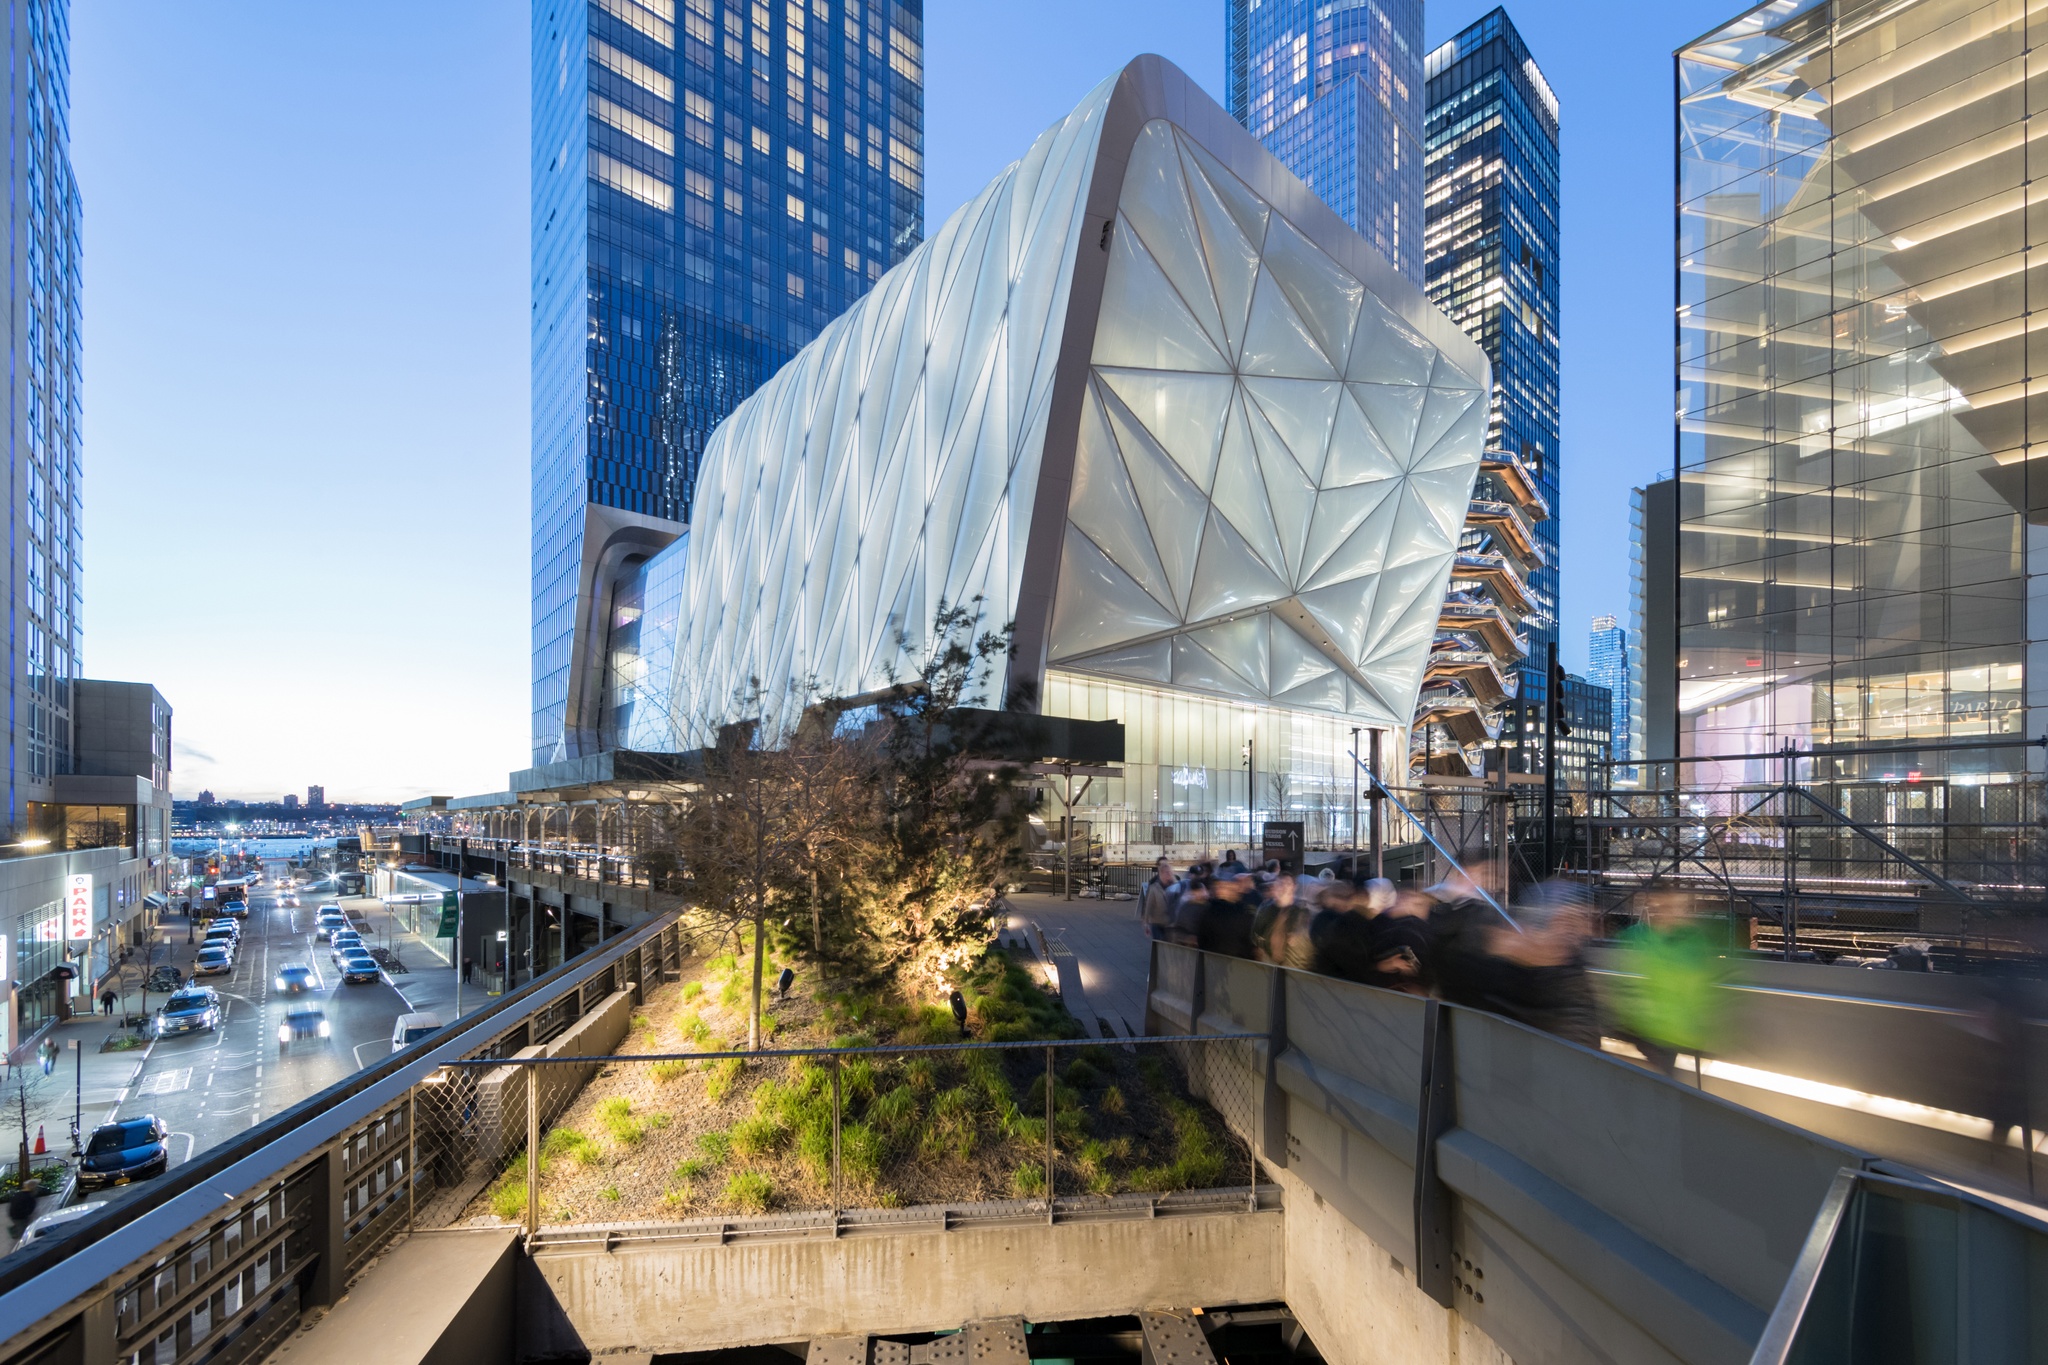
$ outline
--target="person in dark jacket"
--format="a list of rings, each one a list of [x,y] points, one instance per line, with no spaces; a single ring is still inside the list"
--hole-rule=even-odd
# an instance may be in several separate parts
[[[1314,948],[1310,930],[1315,908],[1301,899],[1297,880],[1276,872],[1266,884],[1264,897],[1254,918],[1253,933],[1255,952],[1259,959],[1302,970],[1312,970],[1314,963]]]
[[[1226,850],[1223,861],[1216,867],[1216,875],[1220,878],[1237,878],[1246,875],[1249,870],[1239,859],[1236,850]]]
[[[1199,946],[1206,951],[1246,958],[1254,957],[1252,930],[1254,916],[1248,898],[1255,894],[1249,874],[1236,877],[1219,877],[1213,882],[1197,928]]]
[[[1174,899],[1171,921],[1165,934],[1166,941],[1199,947],[1199,931],[1210,897],[1210,882],[1205,878],[1196,877],[1192,874],[1181,884],[1178,896]]]

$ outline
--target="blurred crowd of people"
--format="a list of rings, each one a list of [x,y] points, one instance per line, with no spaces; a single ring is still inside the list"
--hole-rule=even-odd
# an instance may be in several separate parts
[[[1669,1074],[1678,1053],[1697,1053],[1711,1044],[1722,951],[1686,920],[1651,913],[1623,934],[1619,945],[1641,985],[1603,1015],[1588,975],[1587,949],[1598,928],[1592,907],[1578,884],[1556,880],[1531,888],[1508,915],[1459,874],[1426,889],[1401,889],[1383,878],[1346,879],[1332,866],[1317,876],[1289,876],[1276,861],[1250,869],[1232,851],[1216,864],[1198,863],[1180,873],[1163,857],[1141,889],[1138,914],[1149,936],[1159,939],[1489,1010],[1596,1049],[1604,1033],[1631,1041],[1648,1062]]]

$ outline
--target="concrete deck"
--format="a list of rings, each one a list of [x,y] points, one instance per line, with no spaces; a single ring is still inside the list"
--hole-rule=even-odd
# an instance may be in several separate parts
[[[298,1365],[357,1365],[372,1358],[382,1365],[452,1365],[512,1359],[514,1317],[514,1290],[519,1259],[517,1229],[490,1228],[416,1232],[379,1258],[318,1323],[318,1330],[297,1332],[271,1359]]]
[[[1063,942],[1073,956],[1075,969],[1089,1009],[1121,1033],[1143,1034],[1150,943],[1139,920],[1139,901],[1064,900],[1056,894],[1018,893],[1007,896],[1016,930],[1035,921],[1050,940]]]

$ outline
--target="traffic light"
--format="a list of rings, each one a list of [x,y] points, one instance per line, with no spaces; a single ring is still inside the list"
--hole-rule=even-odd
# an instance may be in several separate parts
[[[1565,717],[1566,708],[1564,700],[1566,671],[1553,655],[1550,665],[1549,690],[1549,717],[1552,733],[1559,738],[1569,738],[1573,732]]]

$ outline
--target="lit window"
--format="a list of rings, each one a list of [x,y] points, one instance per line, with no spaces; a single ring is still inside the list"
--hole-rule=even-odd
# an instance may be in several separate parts
[[[673,48],[673,25],[649,9],[632,0],[598,0],[599,6],[619,20],[664,47]],[[667,13],[669,21],[673,19],[673,5],[654,2]]]
[[[786,211],[791,218],[800,222],[806,218],[804,201],[798,196],[789,194],[786,198]]]
[[[725,158],[736,164],[743,164],[744,148],[739,141],[730,137],[723,139],[723,147]]]
[[[772,149],[769,134],[758,126],[752,129],[752,143],[755,150],[763,155],[770,154]]]
[[[674,207],[674,188],[657,178],[606,155],[593,152],[590,158],[590,175],[610,187],[665,211]]]
[[[674,134],[651,120],[620,106],[593,93],[590,97],[590,111],[594,117],[640,142],[666,155],[673,155],[675,146]]]
[[[743,213],[744,207],[744,201],[741,192],[735,188],[727,187],[724,191],[724,205],[727,211],[737,215]]]
[[[608,69],[664,100],[672,100],[674,96],[674,80],[653,68],[593,37],[590,43],[591,58]]]
[[[786,163],[789,169],[799,175],[804,174],[806,167],[806,159],[804,153],[793,146],[786,149]]]
[[[800,299],[805,297],[805,282],[802,276],[790,272],[787,276],[787,292],[793,297]]]

